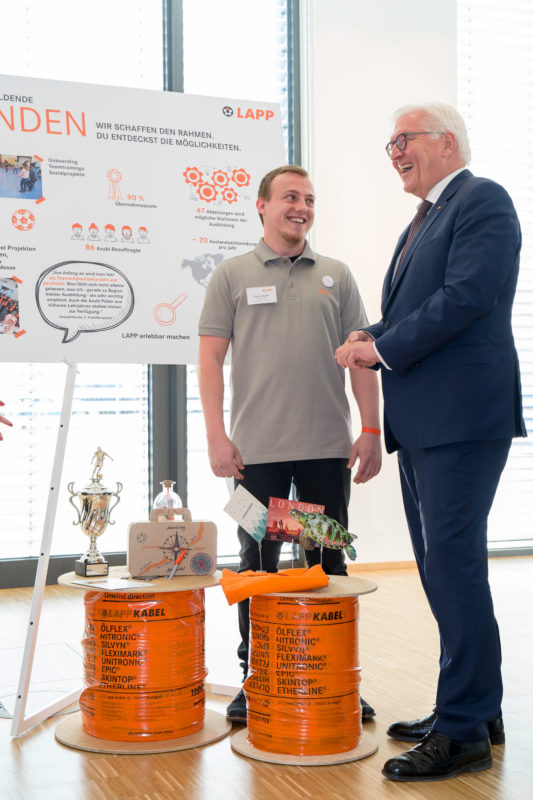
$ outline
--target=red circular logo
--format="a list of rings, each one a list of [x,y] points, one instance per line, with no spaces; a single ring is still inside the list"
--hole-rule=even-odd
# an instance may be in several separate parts
[[[31,229],[35,224],[35,218],[32,212],[26,209],[18,209],[12,216],[12,222],[13,226],[19,230],[23,231],[27,231]]]

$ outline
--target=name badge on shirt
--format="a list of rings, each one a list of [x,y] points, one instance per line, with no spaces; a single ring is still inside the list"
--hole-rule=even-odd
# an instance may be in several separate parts
[[[252,287],[246,289],[248,306],[249,305],[271,303],[277,303],[276,286],[266,286],[264,287]]]

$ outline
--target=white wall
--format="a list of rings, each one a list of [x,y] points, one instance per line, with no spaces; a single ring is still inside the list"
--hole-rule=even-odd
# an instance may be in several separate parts
[[[374,0],[373,4],[355,0],[310,0],[302,2],[303,18],[307,9],[309,38],[307,56],[309,113],[307,162],[317,193],[317,213],[312,244],[319,252],[345,260],[354,271],[371,323],[380,319],[381,284],[399,234],[414,214],[417,199],[402,193],[399,180],[383,149],[391,134],[390,113],[408,103],[433,100],[456,103],[456,0],[433,3],[426,0]],[[358,562],[411,560],[412,556],[402,507],[395,455],[385,457],[381,475],[363,487],[354,487],[350,512],[351,530],[358,534]],[[354,434],[360,423],[355,412]]]

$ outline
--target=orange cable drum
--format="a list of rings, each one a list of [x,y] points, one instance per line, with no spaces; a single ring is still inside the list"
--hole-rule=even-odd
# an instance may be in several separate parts
[[[83,639],[85,688],[80,698],[83,731],[90,735],[113,741],[156,741],[192,735],[203,729],[205,709],[205,630],[204,591],[200,589],[192,591],[157,593],[88,592],[85,597],[85,634]]]
[[[251,745],[268,752],[302,756],[341,753],[356,748],[361,737],[361,712],[359,694],[358,637],[357,633],[358,597],[297,598],[260,595],[250,599],[250,674],[244,685],[248,707],[248,740]]]

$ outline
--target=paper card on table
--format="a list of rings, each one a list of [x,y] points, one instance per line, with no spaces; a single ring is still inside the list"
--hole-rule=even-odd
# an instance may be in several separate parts
[[[248,534],[258,542],[261,542],[265,535],[265,531],[267,515],[267,508],[261,503],[247,490],[239,485],[224,508],[224,509]]]
[[[79,580],[73,580],[71,583],[103,589],[107,591],[130,591],[135,588],[141,588],[156,585],[152,582],[143,581],[126,578],[101,578],[103,579]]]

